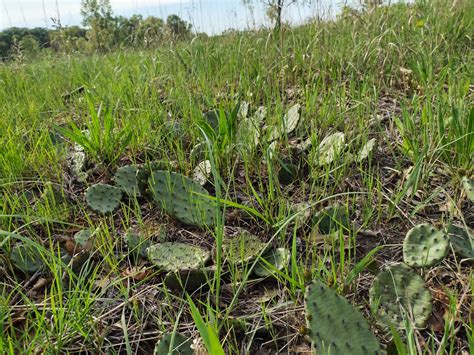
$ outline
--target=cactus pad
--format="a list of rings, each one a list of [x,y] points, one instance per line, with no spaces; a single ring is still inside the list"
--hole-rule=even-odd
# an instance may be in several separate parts
[[[10,255],[10,259],[14,266],[26,274],[30,274],[40,270],[44,266],[43,260],[40,253],[37,248],[30,245],[18,244],[11,249]]]
[[[258,257],[265,248],[266,244],[264,243],[256,236],[243,229],[239,229],[238,235],[232,238],[225,238],[222,243],[223,247],[223,254],[231,264],[237,264],[250,261]]]
[[[312,221],[313,226],[317,226],[319,233],[323,235],[327,235],[337,231],[342,228],[343,229],[347,229],[349,226],[349,217],[347,211],[343,206],[336,205],[326,207],[318,212],[314,217]]]
[[[202,227],[212,227],[216,222],[216,205],[213,201],[201,195],[209,195],[208,191],[191,179],[179,174],[167,171],[154,171],[148,179],[153,200],[167,213],[186,224]]]
[[[291,183],[297,179],[298,175],[298,166],[288,161],[283,161],[281,165],[280,169],[278,173],[278,178],[279,182],[285,185],[287,185]]]
[[[453,249],[456,254],[462,258],[474,259],[474,239],[467,229],[451,224],[447,227],[447,232]]]
[[[372,152],[374,148],[376,141],[376,140],[377,139],[373,138],[368,141],[365,144],[358,153],[355,160],[360,163],[361,162],[368,158],[369,156]]]
[[[154,355],[163,355],[167,354],[176,355],[194,355],[194,351],[191,347],[192,343],[192,340],[179,333],[175,332],[176,333],[169,333],[164,335],[156,345],[154,351]]]
[[[405,263],[410,266],[417,267],[431,266],[438,263],[447,255],[449,247],[449,238],[445,233],[428,224],[421,224],[411,229],[406,236],[403,245],[403,258]]]
[[[474,180],[467,177],[463,177],[462,181],[463,187],[464,190],[468,199],[472,202],[474,202]]]
[[[256,265],[253,271],[257,276],[262,277],[268,277],[274,275],[276,272],[276,270],[282,270],[289,266],[290,255],[289,250],[285,248],[277,248],[266,253],[261,257],[264,259],[274,267],[269,267],[266,263],[260,262]]]
[[[147,250],[148,259],[157,267],[166,271],[178,271],[194,269],[204,265],[210,258],[210,252],[201,248],[183,243],[173,242],[165,242],[150,246]]]
[[[212,171],[211,162],[208,160],[204,160],[197,165],[193,172],[193,180],[197,182],[199,185],[203,186],[206,184],[212,173]]]
[[[141,195],[137,175],[140,168],[136,165],[129,165],[118,168],[114,176],[115,183],[129,196],[134,197],[140,197]]]
[[[169,272],[163,281],[163,284],[168,288],[172,290],[185,290],[191,292],[196,290],[202,287],[207,284],[209,280],[213,278],[214,272],[213,268],[202,268],[200,269],[196,269],[174,272]]]
[[[424,327],[430,316],[432,307],[432,297],[429,291],[425,288],[423,279],[404,264],[400,263],[389,267],[379,273],[374,280],[369,292],[371,309],[376,316],[380,324],[384,326],[392,325],[398,328],[405,328],[404,319],[410,319],[416,327]]]
[[[122,189],[106,184],[99,183],[88,188],[86,192],[86,200],[88,204],[94,211],[102,213],[106,213],[113,212],[120,204],[122,197]]]
[[[379,342],[370,329],[362,314],[355,308],[343,297],[337,294],[334,290],[319,282],[316,282],[308,287],[306,294],[306,311],[311,340],[318,354],[359,354],[363,355],[368,354],[382,354]]]
[[[337,132],[324,138],[321,142],[319,146],[317,158],[317,163],[321,166],[329,164],[333,162],[341,153],[344,148],[345,138],[344,134],[341,132]]]

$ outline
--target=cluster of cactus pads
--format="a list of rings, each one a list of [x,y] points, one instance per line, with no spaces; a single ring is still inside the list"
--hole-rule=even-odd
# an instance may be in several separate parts
[[[425,326],[430,316],[432,307],[432,298],[430,293],[425,287],[424,281],[411,267],[429,267],[437,264],[448,254],[450,245],[458,256],[468,259],[474,256],[474,241],[468,230],[451,224],[446,231],[440,230],[429,224],[420,224],[408,231],[403,244],[403,255],[404,263],[395,264],[388,267],[377,275],[370,290],[370,301],[373,312],[382,326],[389,327],[403,328],[406,319],[411,320],[415,326],[421,328]]]
[[[404,329],[408,320],[417,328],[425,327],[431,315],[432,307],[432,297],[423,279],[412,267],[421,267],[432,266],[439,262],[447,255],[450,243],[456,254],[466,259],[474,257],[474,241],[468,229],[450,224],[446,231],[441,231],[428,224],[421,224],[413,228],[407,233],[404,244],[404,262],[391,265],[382,270],[375,278],[369,292],[370,306],[378,324],[384,329],[392,327],[396,329]],[[350,305],[348,301],[333,290],[320,282],[316,282],[308,287],[306,294],[306,310],[311,340],[318,353],[345,354],[382,354],[380,346],[361,313]],[[334,226],[329,223],[332,219],[322,226],[323,232],[331,232]],[[337,216],[333,205],[330,215]],[[321,221],[322,210],[316,220]],[[337,219],[342,220],[340,215]]]
[[[405,319],[411,320],[416,327],[424,327],[431,313],[432,301],[430,292],[425,288],[423,279],[408,266],[402,263],[399,263],[388,267],[377,275],[370,290],[370,300],[372,311],[376,316],[379,323],[383,326],[393,326],[397,328],[403,328]]]
[[[118,187],[101,183],[93,185],[86,190],[86,200],[88,204],[94,211],[105,214],[113,212],[120,204],[124,193],[130,197],[138,198],[139,197],[150,196],[154,202],[168,214],[185,224],[201,227],[211,227],[215,225],[216,219],[216,204],[208,198],[209,192],[197,182],[183,175],[167,170],[159,170],[166,168],[162,162],[152,162],[142,166],[134,165],[123,166],[117,170],[114,179]]]

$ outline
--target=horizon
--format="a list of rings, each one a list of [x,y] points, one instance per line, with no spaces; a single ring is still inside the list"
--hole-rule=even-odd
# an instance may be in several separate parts
[[[142,15],[143,17],[152,16],[164,18],[172,14],[176,14],[193,26],[193,31],[211,34],[218,34],[229,29],[249,29],[271,25],[266,15],[264,6],[258,4],[251,7],[243,4],[241,0],[136,0],[132,1],[110,0],[111,7],[115,16],[122,16],[129,17],[135,14]],[[0,31],[12,27],[21,27],[32,28],[37,27],[52,28],[54,24],[52,18],[59,20],[62,26],[72,26],[77,25],[82,26],[82,18],[80,14],[81,0],[1,0]],[[354,5],[358,2],[354,0],[320,0],[311,5],[292,5],[285,9],[284,20],[293,25],[302,23],[315,16],[326,17],[333,17],[344,4]]]

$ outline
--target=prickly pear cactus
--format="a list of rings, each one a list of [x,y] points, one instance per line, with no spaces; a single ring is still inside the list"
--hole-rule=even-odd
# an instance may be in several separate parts
[[[278,178],[279,182],[285,185],[287,185],[296,180],[298,176],[298,166],[288,161],[283,161],[281,165],[280,169],[278,173]]]
[[[449,248],[449,237],[443,232],[438,230],[433,226],[429,224],[421,224],[411,229],[406,236],[403,245],[403,258],[405,263],[410,266],[419,267],[431,266],[437,264],[447,255]]]
[[[265,262],[259,262],[255,267],[253,271],[257,276],[262,277],[268,277],[276,274],[276,270],[280,271],[288,267],[289,262],[290,258],[290,253],[288,249],[284,248],[276,248],[278,249],[271,250],[263,255],[262,258],[266,260],[273,267],[269,267]]]
[[[327,235],[337,231],[341,229],[346,230],[349,226],[349,217],[346,208],[342,206],[338,205],[332,205],[324,208],[317,213],[314,217],[312,221],[313,226],[317,227],[320,234]]]
[[[344,148],[345,138],[344,133],[340,132],[335,133],[330,135],[324,138],[321,142],[319,146],[318,153],[316,161],[321,166],[326,165],[332,163],[335,159],[339,157],[341,153]]]
[[[122,197],[122,189],[106,184],[99,183],[88,188],[86,192],[86,200],[88,204],[94,211],[102,213],[106,213],[113,212],[120,204]]]
[[[355,161],[360,163],[361,162],[368,158],[369,156],[372,152],[374,148],[376,141],[375,137],[366,142],[365,144],[358,153],[355,159]]]
[[[465,192],[468,199],[472,202],[474,202],[474,180],[470,179],[469,178],[465,176],[462,180],[463,188]]]
[[[37,248],[30,245],[20,244],[16,244],[11,250],[10,255],[10,259],[14,266],[26,274],[30,274],[34,273],[42,268],[44,264],[40,253]]]
[[[158,244],[150,246],[147,250],[148,259],[157,267],[166,271],[178,271],[194,269],[203,266],[210,258],[210,252],[199,247],[177,242],[166,242]]]
[[[452,247],[454,251],[459,257],[469,259],[474,259],[474,238],[467,229],[457,226],[453,224],[450,224],[447,229],[447,231]]]
[[[404,264],[400,263],[391,266],[380,272],[374,280],[369,292],[371,309],[376,316],[380,324],[387,327],[391,324],[397,328],[405,328],[404,320],[409,319],[416,327],[423,328],[430,317],[432,306],[432,297],[429,291],[425,288],[423,279],[410,268]]]
[[[292,133],[296,128],[297,127],[300,120],[300,116],[301,106],[302,105],[296,104],[289,109],[283,118],[283,121],[286,132],[288,134]]]
[[[179,174],[167,171],[156,171],[151,174],[148,180],[153,200],[166,212],[177,219],[186,224],[201,227],[212,227],[216,222],[216,205],[213,201],[201,195],[209,195],[208,191],[191,179]]]
[[[163,280],[163,284],[168,288],[172,290],[185,290],[189,292],[194,291],[206,285],[208,281],[212,279],[214,274],[214,270],[209,267],[204,268],[196,269],[174,272],[169,272]]]
[[[138,165],[129,165],[118,168],[114,176],[115,183],[129,196],[134,197],[140,197],[141,195],[140,189],[137,176],[139,169]]]
[[[179,333],[175,332],[176,333],[169,333],[164,335],[156,345],[154,351],[154,355],[194,355],[194,352],[191,346],[193,343],[191,339]]]
[[[204,160],[197,165],[193,172],[193,180],[197,182],[199,185],[203,186],[207,183],[209,178],[210,178],[212,173],[212,169],[211,162],[208,160]]]
[[[329,354],[333,355],[340,354],[364,355],[369,354],[382,354],[379,342],[370,329],[362,314],[355,308],[343,297],[337,294],[334,290],[319,282],[316,282],[309,286],[306,292],[306,311],[310,338],[318,354]]]
[[[266,248],[266,244],[261,241],[258,237],[243,229],[239,229],[237,235],[231,238],[225,238],[222,243],[223,247],[223,253],[228,262],[232,264],[237,264],[253,260],[259,256],[261,252]]]
[[[139,166],[136,176],[138,187],[140,192],[142,196],[149,196],[149,189],[148,180],[152,172],[156,171],[167,170],[170,164],[163,161],[149,161]]]

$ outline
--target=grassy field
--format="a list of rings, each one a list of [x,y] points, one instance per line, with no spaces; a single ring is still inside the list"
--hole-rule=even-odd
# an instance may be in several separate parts
[[[19,56],[15,62],[0,64],[0,348],[2,353],[151,353],[163,334],[178,332],[192,339],[196,354],[227,354],[309,353],[311,349],[305,311],[305,288],[313,279],[325,283],[361,311],[385,351],[403,354],[468,354],[474,352],[472,259],[460,257],[450,248],[447,256],[434,266],[412,269],[421,277],[433,300],[428,322],[420,327],[410,309],[405,310],[401,328],[383,328],[368,300],[374,278],[385,266],[403,261],[402,244],[409,229],[425,222],[442,231],[452,222],[468,230],[474,226],[474,205],[465,186],[474,176],[474,50],[474,8],[469,1],[419,1],[413,5],[394,5],[365,12],[345,11],[336,21],[313,23],[275,33],[264,31],[239,33],[165,46],[157,51],[112,53],[107,55],[54,57],[27,63]],[[191,227],[161,210],[150,198],[125,197],[114,213],[98,214],[87,205],[85,191],[97,182],[115,184],[114,175],[118,167],[160,160],[162,166],[191,177],[198,163],[208,159],[211,169],[205,187],[218,207],[212,227]],[[165,272],[151,264],[124,236],[138,234],[144,246],[161,242],[183,242],[212,252],[207,281],[194,288],[171,290],[164,284]],[[280,270],[257,258],[249,262],[232,262],[222,245],[243,228],[257,237],[269,248],[285,248],[289,259]],[[334,220],[329,235],[314,223],[319,210],[337,204],[349,223]],[[27,273],[12,256],[20,244],[38,259],[29,260]],[[292,132],[281,118],[295,105],[300,110],[299,123]],[[339,148],[323,152],[322,139],[336,133],[345,137]],[[83,167],[71,166],[71,156],[81,150],[87,159]],[[87,228],[93,232],[89,242],[82,246],[75,234]],[[266,264],[270,277],[256,277],[253,268]],[[360,150],[369,142],[375,142],[365,159],[358,159]],[[203,112],[217,112],[212,121]]]

